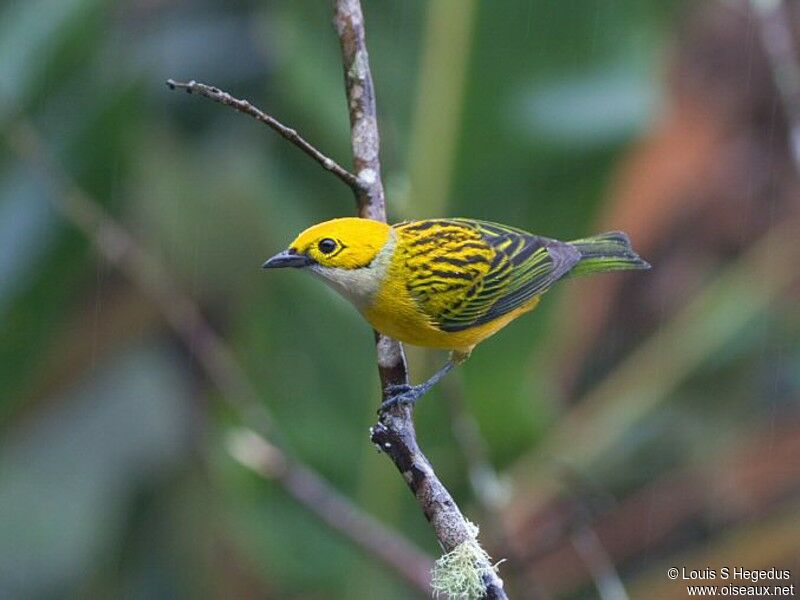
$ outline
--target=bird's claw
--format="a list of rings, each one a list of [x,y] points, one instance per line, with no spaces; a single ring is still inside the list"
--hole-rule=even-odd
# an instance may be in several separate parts
[[[424,386],[420,385],[415,386],[406,384],[388,385],[385,391],[391,396],[382,403],[378,410],[378,414],[381,415],[386,411],[391,408],[398,405],[413,405],[424,392]]]
[[[385,389],[386,394],[391,398],[410,392],[415,386],[407,384],[389,384]]]

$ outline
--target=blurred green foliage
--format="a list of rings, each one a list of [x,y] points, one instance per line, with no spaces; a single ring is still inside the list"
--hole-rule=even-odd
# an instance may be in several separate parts
[[[83,0],[13,0],[0,7],[0,128],[9,132],[19,121],[31,122],[72,177],[162,260],[232,345],[293,451],[368,511],[402,531],[433,556],[439,552],[429,528],[396,472],[366,440],[379,396],[371,331],[350,306],[313,280],[295,273],[261,273],[258,265],[306,226],[354,211],[351,193],[301,153],[258,124],[210,102],[169,92],[162,82],[169,77],[210,82],[258,105],[298,130],[325,152],[348,165],[349,141],[338,47],[327,4],[308,0],[229,3]],[[25,598],[261,596],[316,598],[408,598],[412,594],[390,573],[321,525],[279,489],[242,470],[224,451],[223,437],[232,418],[193,361],[131,285],[100,261],[87,240],[51,208],[51,200],[63,191],[4,147],[0,152],[0,416],[4,425],[0,459],[0,596]],[[680,1],[476,1],[465,55],[448,57],[465,65],[464,89],[444,91],[460,104],[449,189],[441,212],[504,222],[567,240],[589,232],[619,154],[660,108],[664,51],[681,5]],[[561,294],[555,290],[538,311],[485,343],[459,374],[495,465],[501,469],[533,447],[556,413],[552,364],[534,364],[558,336],[553,317]],[[786,337],[769,342],[797,387],[797,321],[771,323],[768,315],[748,329],[672,400],[682,416],[662,415],[631,434],[642,455],[617,457],[597,471],[624,492],[676,462],[683,449],[664,446],[664,438],[703,439],[710,446],[748,419],[747,386],[771,385],[740,369],[739,356],[777,329]],[[432,35],[427,27],[434,1],[366,2],[367,31],[377,91],[390,216],[394,219],[431,216],[425,186],[410,173],[412,143],[422,138],[418,79]],[[469,513],[477,510],[441,395],[434,391],[417,410],[418,436],[438,472]],[[727,419],[703,414],[696,391],[720,381],[732,403]],[[411,350],[412,376],[419,381],[441,358]]]

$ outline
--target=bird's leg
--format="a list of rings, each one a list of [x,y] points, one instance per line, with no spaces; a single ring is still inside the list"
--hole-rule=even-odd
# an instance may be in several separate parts
[[[466,361],[470,355],[472,347],[451,351],[449,359],[433,376],[423,383],[418,385],[412,385],[404,384],[387,386],[386,392],[390,397],[382,403],[377,414],[381,414],[387,409],[397,404],[413,404],[422,396],[426,393],[448,373],[454,366],[459,365]]]
[[[447,361],[444,365],[425,382],[418,385],[392,385],[387,387],[386,392],[392,396],[382,403],[378,412],[380,414],[392,407],[398,404],[413,404],[426,393],[448,373],[456,364],[452,359]]]

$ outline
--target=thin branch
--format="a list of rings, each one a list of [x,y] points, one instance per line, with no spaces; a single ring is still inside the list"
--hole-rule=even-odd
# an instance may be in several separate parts
[[[768,58],[774,81],[788,122],[790,150],[796,170],[800,171],[800,63],[798,59],[797,48],[792,31],[793,16],[787,4],[781,0],[749,0],[758,17],[761,41]]]
[[[334,9],[333,24],[339,38],[342,57],[347,101],[351,127],[351,141],[354,167],[359,179],[364,185],[361,191],[356,193],[360,216],[380,221],[386,222],[386,213],[379,155],[380,143],[374,87],[371,74],[365,36],[364,20],[359,0],[334,0],[333,5]]]
[[[248,100],[238,99],[218,88],[192,80],[188,82],[178,82],[172,79],[168,79],[165,84],[172,90],[180,89],[190,93],[196,93],[250,116],[271,128],[284,138],[296,146],[326,169],[335,175],[357,193],[361,190],[363,186],[357,177],[345,169],[332,159],[321,152],[306,140],[294,129],[283,124],[273,117],[253,105]]]
[[[385,202],[379,159],[379,137],[374,89],[369,64],[362,9],[358,0],[334,0],[334,26],[339,36],[343,62],[346,94],[350,118],[353,161],[357,177],[351,174],[323,155],[296,133],[245,101],[236,99],[216,88],[193,82],[182,84],[169,80],[169,87],[193,91],[245,113],[270,126],[289,141],[297,145],[324,167],[335,174],[354,191],[360,217],[386,222]],[[474,533],[453,499],[436,475],[430,463],[417,444],[410,407],[399,405],[384,413],[371,431],[371,440],[389,456],[403,475],[431,524],[442,547],[448,553],[463,543],[474,541]],[[384,392],[389,385],[408,383],[408,373],[404,352],[401,343],[375,332],[380,378]],[[507,599],[502,582],[488,562],[477,566],[485,573],[486,599]]]
[[[221,398],[238,412],[239,418],[275,440],[279,435],[265,406],[259,401],[257,393],[227,342],[208,324],[197,304],[174,283],[174,277],[92,198],[75,183],[46,152],[37,133],[29,124],[18,122],[14,129],[5,133],[8,145],[21,158],[34,166],[52,183],[55,208],[93,243],[101,256],[117,268],[148,296],[221,393]],[[238,436],[239,443],[232,446],[234,457],[268,479],[273,479],[312,513],[373,557],[377,558],[417,590],[427,593],[429,589],[431,559],[397,532],[392,531],[364,512],[336,490],[320,475],[259,434],[247,429],[247,437]]]
[[[351,137],[355,169],[359,179],[367,185],[357,196],[360,216],[386,222],[386,213],[379,158],[379,138],[374,88],[371,75],[365,36],[364,18],[359,0],[333,0],[333,23],[339,37],[342,53],[346,93],[351,125]],[[380,420],[371,430],[371,440],[391,458],[414,494],[445,552],[449,552],[464,543],[474,541],[474,533],[450,494],[436,475],[430,463],[418,445],[410,408],[402,406],[396,406],[382,415]],[[407,370],[401,344],[376,333],[379,368],[384,391],[389,384],[408,382]],[[502,582],[492,565],[487,562],[476,566],[484,572],[485,599],[507,599]]]

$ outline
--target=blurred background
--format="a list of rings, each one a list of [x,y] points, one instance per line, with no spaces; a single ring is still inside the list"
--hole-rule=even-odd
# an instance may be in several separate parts
[[[323,151],[349,167],[349,135],[338,44],[326,1],[5,0],[0,13],[0,598],[423,598],[428,567],[440,548],[396,468],[367,441],[379,395],[372,333],[352,308],[309,276],[260,272],[259,265],[312,223],[355,212],[351,191],[261,124],[205,99],[167,90],[164,79],[198,79],[245,97],[302,133]],[[497,560],[511,598],[685,598],[685,588],[665,577],[667,567],[800,569],[800,69],[800,5],[779,0],[727,1],[364,0],[367,32],[377,93],[390,220],[461,215],[503,222],[565,240],[608,229],[625,229],[654,270],[566,282],[548,294],[538,310],[490,339],[415,411],[420,443]],[[407,544],[381,558],[346,534],[354,529],[314,486],[318,476]],[[242,432],[268,419],[269,461],[255,465]],[[412,378],[420,382],[445,357],[409,348]]]

